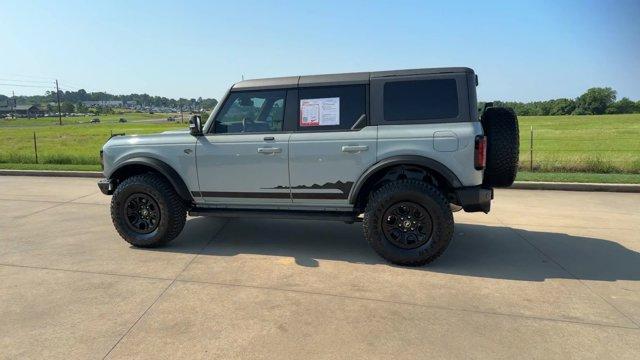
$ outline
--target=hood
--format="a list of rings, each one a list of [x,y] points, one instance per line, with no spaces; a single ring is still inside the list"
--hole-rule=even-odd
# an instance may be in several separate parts
[[[132,135],[114,136],[105,143],[104,147],[121,146],[155,145],[168,144],[192,144],[195,142],[196,138],[190,134],[189,130],[174,130],[170,131],[166,131],[161,133],[137,135]]]

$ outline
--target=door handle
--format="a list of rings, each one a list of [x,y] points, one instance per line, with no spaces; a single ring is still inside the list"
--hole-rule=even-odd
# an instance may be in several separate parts
[[[356,153],[360,152],[367,151],[369,147],[366,145],[345,145],[347,146],[342,146],[341,151],[347,153]]]
[[[280,153],[282,152],[282,148],[277,148],[273,147],[263,148],[262,147],[257,149],[257,152],[263,154],[273,154]]]

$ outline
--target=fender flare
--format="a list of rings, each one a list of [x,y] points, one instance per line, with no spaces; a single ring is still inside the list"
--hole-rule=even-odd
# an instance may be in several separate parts
[[[378,172],[387,168],[398,165],[412,165],[426,168],[439,174],[448,181],[450,185],[454,188],[462,187],[462,184],[458,178],[448,167],[437,161],[423,156],[413,155],[403,155],[399,156],[393,156],[382,160],[374,164],[370,167],[360,176],[351,189],[348,199],[350,204],[355,204],[360,191],[369,178]]]
[[[180,197],[185,201],[192,202],[193,199],[184,181],[178,173],[168,164],[160,160],[149,157],[135,157],[126,160],[117,165],[117,166],[110,174],[109,179],[113,179],[118,172],[131,165],[142,165],[153,169],[165,177],[170,183]]]

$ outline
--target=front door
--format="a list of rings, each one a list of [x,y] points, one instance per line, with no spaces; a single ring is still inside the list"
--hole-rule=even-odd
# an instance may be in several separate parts
[[[289,183],[288,160],[289,155],[288,144],[290,134],[282,133],[286,90],[268,90],[266,91],[247,91],[230,93],[215,119],[208,133],[200,137],[196,146],[196,154],[200,194],[206,203],[221,205],[228,205],[248,208],[291,203]]]

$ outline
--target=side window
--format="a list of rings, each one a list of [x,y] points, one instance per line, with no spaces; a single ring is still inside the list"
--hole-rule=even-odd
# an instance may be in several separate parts
[[[299,88],[299,113],[297,127],[297,131],[316,131],[339,130],[349,130],[360,117],[366,114],[366,89],[365,85],[348,85],[344,86],[334,86],[303,88]]]
[[[275,91],[264,91],[242,92],[231,93],[216,118],[214,124],[214,132],[218,134],[233,133],[249,133],[278,132],[282,131],[283,126],[285,90],[277,90]]]
[[[456,118],[458,115],[458,97],[456,79],[432,79],[430,80],[391,81],[384,84],[384,121],[418,121]]]

